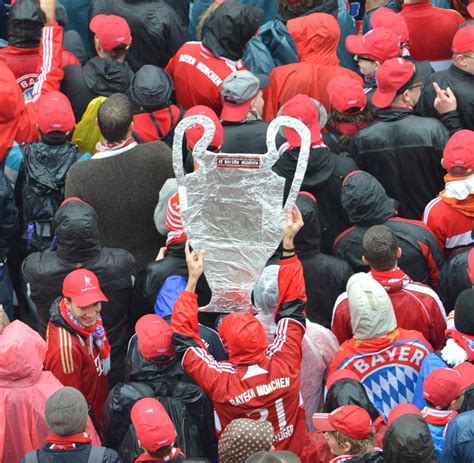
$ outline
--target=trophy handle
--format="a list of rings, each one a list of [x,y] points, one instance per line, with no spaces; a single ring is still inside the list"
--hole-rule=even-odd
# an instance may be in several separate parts
[[[302,141],[298,157],[298,161],[296,169],[289,193],[283,209],[289,209],[293,207],[300,189],[306,171],[311,144],[311,135],[308,127],[299,120],[295,118],[287,116],[279,116],[270,123],[267,132],[267,145],[268,151],[267,155],[268,161],[272,165],[276,163],[280,155],[276,147],[276,136],[281,127],[288,127],[297,131]]]
[[[183,140],[186,129],[187,129],[195,125],[200,125],[203,127],[204,131],[203,135],[193,148],[193,158],[201,164],[202,158],[201,160],[202,155],[206,153],[206,149],[210,144],[214,136],[216,129],[212,120],[205,116],[197,115],[184,118],[184,119],[179,122],[175,129],[173,144],[173,167],[178,184],[182,184],[182,181],[185,175],[183,164]]]

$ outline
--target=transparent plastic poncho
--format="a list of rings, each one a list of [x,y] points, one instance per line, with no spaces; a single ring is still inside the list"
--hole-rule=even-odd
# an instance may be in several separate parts
[[[294,205],[306,170],[310,148],[310,131],[300,120],[289,117],[279,117],[272,121],[267,132],[267,154],[246,154],[214,153],[207,150],[216,130],[213,122],[205,116],[193,116],[183,119],[176,128],[173,149],[173,161],[180,199],[180,211],[185,233],[193,249],[206,251],[204,271],[213,297],[209,304],[199,310],[214,312],[255,311],[251,301],[251,293],[267,261],[274,253],[283,237],[286,211]],[[279,156],[275,141],[276,135],[281,126],[293,128],[298,132],[302,140],[297,167],[286,203],[283,205],[285,179],[272,172],[272,168]],[[197,124],[201,125],[205,132],[194,148],[193,157],[200,167],[195,172],[185,175],[183,167],[182,146],[185,130]]]

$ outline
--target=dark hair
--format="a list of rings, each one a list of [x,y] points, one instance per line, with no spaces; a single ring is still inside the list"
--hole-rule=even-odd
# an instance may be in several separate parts
[[[132,103],[126,95],[120,93],[116,93],[107,98],[98,111],[98,124],[102,134],[107,141],[112,143],[124,140],[128,132],[130,125],[132,122],[134,113]]]
[[[362,244],[364,257],[375,271],[385,271],[393,269],[395,267],[397,260],[397,253],[399,246],[398,238],[396,236],[386,225],[376,225],[368,229],[364,235]]]
[[[49,145],[61,145],[65,143],[70,140],[72,136],[72,132],[53,131],[46,134],[40,132],[41,138],[41,140],[45,143]]]
[[[374,120],[374,116],[372,112],[366,107],[361,111],[356,114],[344,114],[340,113],[333,108],[332,108],[330,116],[328,123],[334,126],[338,123],[352,123],[365,122],[368,124]],[[350,135],[341,133],[338,137],[338,141],[341,147],[347,147],[354,135]],[[358,111],[358,108],[349,108],[355,110],[353,111]]]
[[[163,458],[169,455],[173,448],[173,444],[166,446],[159,449],[153,452],[146,449],[145,448],[146,451],[151,457],[156,458]]]
[[[124,44],[119,44],[111,51],[103,50],[104,55],[110,60],[115,61],[125,56],[126,53],[128,49],[128,46]]]
[[[319,0],[299,0],[296,2],[291,2],[287,0],[279,0],[279,9],[285,11],[293,13],[304,13],[310,8],[317,4],[325,3]]]

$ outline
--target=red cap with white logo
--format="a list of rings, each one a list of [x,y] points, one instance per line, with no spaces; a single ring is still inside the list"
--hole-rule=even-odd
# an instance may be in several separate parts
[[[71,299],[73,303],[80,307],[85,307],[100,302],[108,302],[107,298],[101,290],[99,285],[99,281],[94,273],[85,269],[78,269],[68,274],[64,279],[62,292],[64,297]]]

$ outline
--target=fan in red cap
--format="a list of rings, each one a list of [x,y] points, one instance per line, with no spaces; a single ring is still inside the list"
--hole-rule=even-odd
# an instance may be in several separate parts
[[[130,28],[126,20],[120,16],[100,14],[93,18],[90,23],[90,30],[95,33],[96,47],[97,49],[97,42],[106,52],[120,52],[125,53],[130,46],[132,40]]]
[[[451,137],[445,147],[442,160],[442,166],[447,170],[447,174],[444,178],[446,187],[426,206],[423,217],[423,221],[431,230],[446,253],[450,253],[455,248],[461,245],[466,246],[473,243],[472,233],[474,214],[474,131],[468,130],[460,130]]]
[[[130,414],[132,422],[136,432],[139,445],[145,452],[134,461],[139,462],[150,462],[181,461],[184,456],[179,448],[174,447],[177,437],[176,429],[174,425],[163,406],[157,399],[151,398],[145,398],[137,401],[133,406]]]
[[[184,118],[194,116],[204,116],[209,118],[214,123],[215,129],[214,136],[208,148],[210,151],[219,152],[224,140],[224,133],[222,125],[216,113],[210,108],[206,106],[199,105],[191,108],[185,113]],[[204,130],[202,126],[198,124],[186,129],[186,137],[188,148],[192,150],[204,134]]]
[[[47,330],[47,339],[48,347],[44,364],[46,369],[51,371],[64,385],[74,387],[82,392],[91,408],[91,412],[96,420],[100,420],[103,406],[108,394],[108,384],[106,376],[110,369],[110,356],[111,348],[100,316],[101,302],[108,302],[107,298],[101,290],[97,276],[91,271],[84,269],[71,271],[64,279],[62,292],[63,298],[56,300],[53,304],[50,311],[51,317]]]
[[[138,343],[138,347],[139,351],[144,358],[152,363],[161,364],[165,364],[170,363],[175,356],[175,352],[172,345],[172,336],[173,332],[171,328],[164,319],[157,315],[151,314],[147,314],[139,319],[135,326]]]
[[[383,27],[389,29],[395,33],[399,39],[402,50],[402,56],[408,56],[409,54],[408,46],[409,40],[409,31],[405,20],[402,16],[389,8],[383,7],[375,10],[370,17],[370,23],[373,28],[378,28]]]
[[[375,432],[368,412],[362,408],[354,405],[347,405],[339,408],[328,414],[324,413],[317,413],[313,415],[313,424],[316,430],[324,433],[330,449],[336,458],[332,459],[331,463],[343,462],[355,457],[371,457],[370,461],[380,461],[376,458],[381,457],[381,450],[374,447],[374,436]]]

